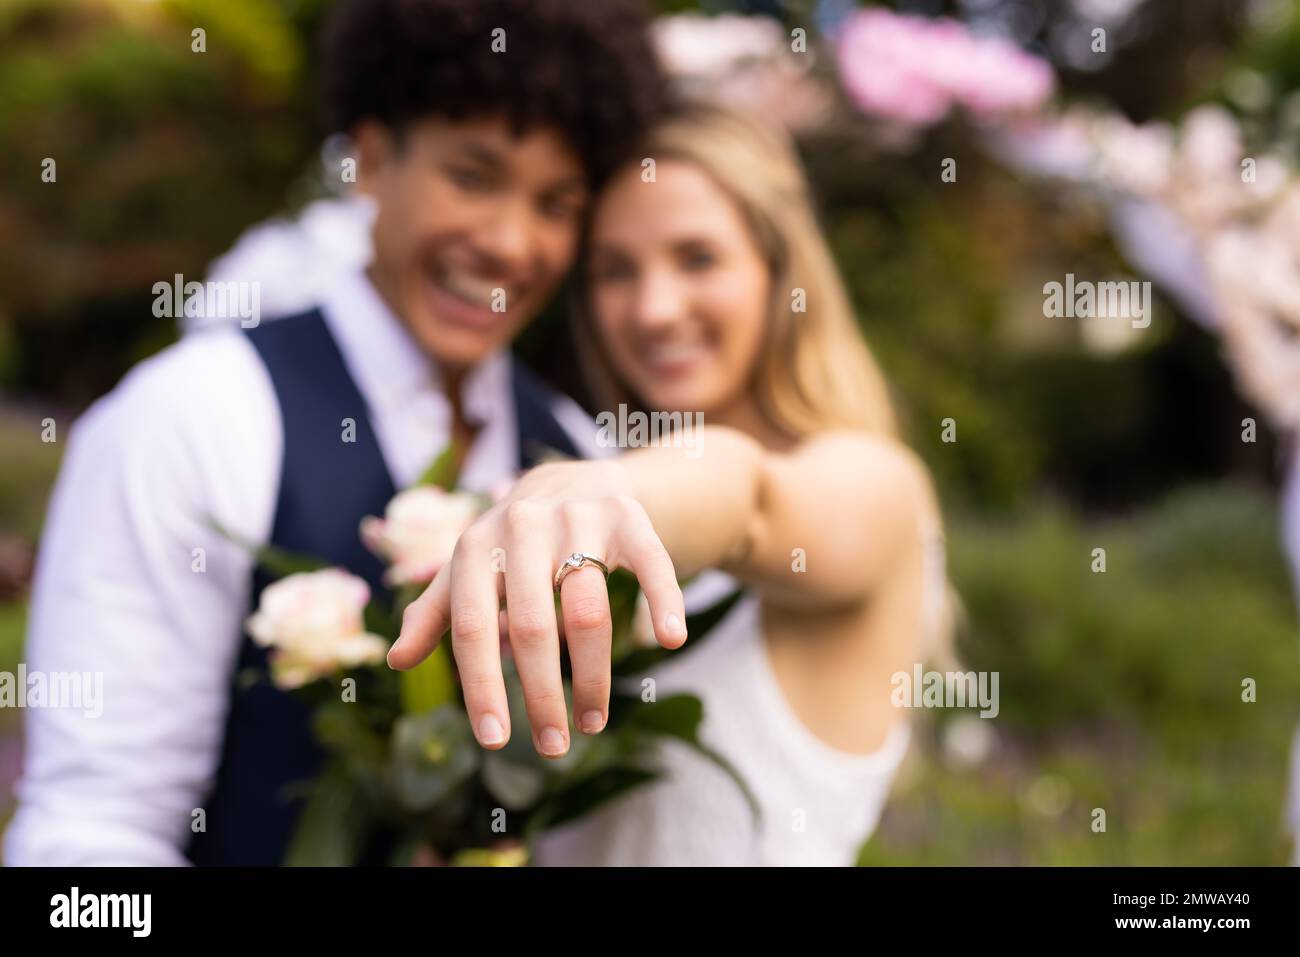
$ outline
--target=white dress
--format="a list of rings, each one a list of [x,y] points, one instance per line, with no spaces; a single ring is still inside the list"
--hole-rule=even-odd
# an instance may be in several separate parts
[[[868,755],[839,752],[815,737],[792,711],[776,680],[763,638],[759,601],[748,594],[721,620],[700,647],[686,651],[650,672],[658,698],[685,691],[697,695],[705,705],[700,740],[727,760],[745,781],[759,804],[762,819],[754,821],[745,798],[730,776],[681,742],[668,741],[658,754],[663,777],[610,802],[586,817],[548,832],[535,843],[535,862],[544,866],[663,865],[850,865],[874,829],[909,740],[907,721],[900,715],[882,748]]]

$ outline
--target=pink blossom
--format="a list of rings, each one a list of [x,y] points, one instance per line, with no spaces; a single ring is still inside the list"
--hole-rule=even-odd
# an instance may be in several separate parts
[[[883,9],[867,9],[851,16],[838,41],[837,52],[842,81],[851,98],[868,114],[914,126],[930,125],[944,118],[954,106],[960,106],[983,118],[1035,110],[1052,94],[1055,79],[1048,63],[1025,53],[1003,38],[973,36],[962,23],[949,19],[931,19],[898,15]]]

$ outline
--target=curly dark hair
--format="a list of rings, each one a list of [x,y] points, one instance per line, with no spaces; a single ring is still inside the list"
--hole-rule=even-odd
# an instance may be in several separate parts
[[[341,0],[333,13],[324,37],[323,74],[325,101],[332,130],[348,132],[361,119],[375,118],[399,133],[406,124],[432,114],[454,120],[493,115],[504,116],[516,132],[549,126],[564,136],[581,159],[592,181],[597,184],[627,156],[628,149],[667,108],[668,90],[647,36],[648,19],[641,0]],[[505,52],[493,52],[496,28],[504,29]]]

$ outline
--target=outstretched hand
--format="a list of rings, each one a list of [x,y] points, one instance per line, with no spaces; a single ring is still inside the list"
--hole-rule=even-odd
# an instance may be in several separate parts
[[[641,504],[630,493],[626,474],[616,462],[563,462],[541,466],[524,475],[504,498],[462,534],[452,558],[404,613],[400,636],[388,654],[389,665],[398,670],[410,669],[429,655],[449,628],[470,721],[480,745],[499,750],[512,734],[501,662],[500,606],[504,597],[506,633],[522,684],[535,749],[546,757],[559,757],[569,750],[569,725],[561,676],[559,627],[554,610],[553,583],[558,569],[572,553],[585,553],[601,560],[609,569],[626,568],[636,576],[649,604],[655,638],[664,648],[678,648],[686,639],[684,602],[671,559]],[[560,590],[563,625],[571,662],[574,725],[587,734],[599,733],[607,721],[611,681],[611,613],[603,573],[595,565],[585,565],[566,574]]]

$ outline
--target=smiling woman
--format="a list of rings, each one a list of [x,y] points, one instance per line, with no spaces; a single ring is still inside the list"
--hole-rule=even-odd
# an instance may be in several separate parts
[[[792,143],[764,124],[741,113],[692,102],[654,130],[641,147],[642,154],[657,157],[657,180],[642,183],[639,168],[629,164],[609,182],[593,215],[589,254],[580,259],[575,337],[588,376],[604,407],[629,406],[676,410],[707,409],[709,422],[753,426],[754,419],[733,419],[735,404],[728,402],[728,381],[742,370],[753,376],[762,423],[787,435],[807,434],[830,425],[892,436],[895,418],[883,377],[857,329],[852,306],[814,214],[811,191]]]

